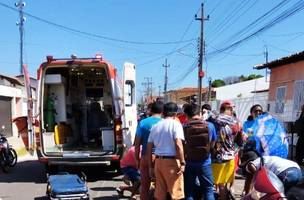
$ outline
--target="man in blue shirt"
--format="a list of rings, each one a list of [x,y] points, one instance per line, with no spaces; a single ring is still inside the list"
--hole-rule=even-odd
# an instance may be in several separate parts
[[[135,139],[135,156],[138,167],[139,166],[141,177],[141,187],[140,198],[141,200],[145,200],[149,199],[150,178],[149,173],[149,164],[148,159],[146,154],[148,138],[149,138],[151,127],[161,120],[161,115],[163,111],[163,104],[161,101],[157,101],[153,103],[152,102],[150,113],[151,111],[151,116],[147,118],[140,121],[137,128]],[[142,144],[141,159],[140,158],[140,147]]]
[[[216,130],[213,124],[209,122],[202,120],[199,114],[200,110],[199,106],[195,104],[191,104],[184,109],[184,111],[188,118],[188,123],[184,125],[185,141],[186,166],[185,173],[185,199],[188,200],[196,199],[197,196],[202,197],[206,200],[214,200],[213,185],[213,179],[211,165],[211,151],[217,138]],[[195,194],[195,188],[197,178],[199,180],[200,190],[196,191],[201,194]]]

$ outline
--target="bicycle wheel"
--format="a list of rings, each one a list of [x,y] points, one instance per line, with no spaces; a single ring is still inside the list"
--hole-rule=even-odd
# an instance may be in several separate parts
[[[16,165],[17,161],[17,155],[16,151],[12,148],[10,148],[9,151],[9,166],[12,167]]]

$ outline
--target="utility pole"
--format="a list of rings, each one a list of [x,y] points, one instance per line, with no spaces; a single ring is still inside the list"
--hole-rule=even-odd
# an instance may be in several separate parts
[[[153,84],[152,77],[150,77],[150,81],[149,79],[148,83],[150,86],[150,98],[152,101],[153,93]]]
[[[147,91],[147,83],[146,82],[142,82],[142,86],[144,87],[144,92],[143,97],[145,104],[147,101],[148,94]]]
[[[167,91],[168,77],[168,72],[167,71],[168,67],[169,67],[171,66],[167,64],[167,58],[165,61],[165,64],[163,64],[163,67],[165,67],[165,75],[164,90],[164,102],[166,103],[168,99],[167,98]]]
[[[201,16],[199,19],[196,14],[195,17],[195,19],[200,21],[201,23],[200,43],[199,53],[198,68],[198,90],[199,88],[198,95],[198,102],[199,108],[201,108],[202,100],[202,79],[204,76],[203,67],[203,63],[204,45],[204,22],[205,20],[209,20],[209,14],[206,19],[204,16],[204,5],[202,2],[201,7]]]
[[[208,104],[210,102],[211,98],[211,94],[212,84],[212,80],[210,76],[208,79],[209,88],[208,86]]]
[[[161,86],[160,85],[158,86],[159,90],[159,94],[158,95],[160,99],[161,96]]]
[[[152,81],[152,77],[145,77],[143,78],[147,81],[144,83],[147,87],[147,93],[146,91],[147,96],[147,100],[150,96],[150,101],[152,98],[152,86],[153,82]]]
[[[264,54],[265,58],[265,63],[268,63],[268,50],[267,45],[264,46],[265,48]],[[266,83],[268,81],[267,78],[269,73],[270,73],[267,68],[264,69],[266,70],[265,73]]]
[[[19,22],[16,23],[17,26],[19,26],[20,40],[20,73],[23,74],[23,43],[24,24],[24,23],[26,20],[26,19],[23,14],[23,7],[27,4],[21,0],[18,1],[20,2],[16,2],[15,5],[18,8],[19,12]]]

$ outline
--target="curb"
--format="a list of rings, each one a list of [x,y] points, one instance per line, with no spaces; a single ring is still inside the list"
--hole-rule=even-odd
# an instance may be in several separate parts
[[[26,156],[28,154],[29,154],[26,148],[24,147],[20,147],[22,148],[15,149],[18,157],[20,158]]]
[[[20,147],[22,148],[15,149],[18,157],[18,162],[21,162],[31,160],[38,160],[36,153],[33,154],[35,155],[30,154],[26,148],[24,147]]]

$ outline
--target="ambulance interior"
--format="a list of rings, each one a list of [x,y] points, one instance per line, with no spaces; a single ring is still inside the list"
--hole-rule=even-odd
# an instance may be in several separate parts
[[[113,104],[111,85],[111,80],[104,67],[69,66],[59,67],[48,68],[45,73],[43,87],[43,95],[42,99],[43,105],[43,119],[42,127],[44,131],[42,133],[43,150],[48,155],[54,155],[77,152],[87,152],[91,155],[114,151],[115,142],[114,140],[113,121],[114,117]]]

